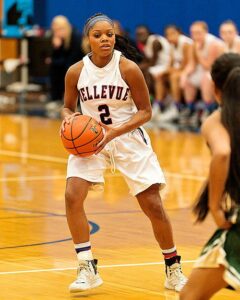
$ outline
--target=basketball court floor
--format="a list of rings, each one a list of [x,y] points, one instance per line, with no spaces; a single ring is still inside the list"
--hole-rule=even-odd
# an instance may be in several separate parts
[[[112,174],[109,170],[106,174],[105,192],[93,191],[89,193],[86,205],[91,231],[91,238],[94,255],[99,261],[99,271],[104,281],[104,285],[97,289],[80,294],[70,295],[67,286],[75,279],[77,263],[65,216],[64,197],[67,154],[63,148],[59,135],[60,120],[52,120],[35,117],[27,117],[15,115],[0,115],[0,300],[50,300],[59,299],[126,300],[130,299],[147,300],[157,299],[174,300],[178,299],[178,294],[164,289],[164,266],[162,256],[153,236],[150,223],[140,210],[135,199],[129,195],[127,187],[119,172]],[[182,259],[184,274],[189,274],[202,246],[216,228],[210,217],[202,225],[194,225],[194,219],[190,209],[206,176],[210,157],[207,149],[200,135],[187,132],[171,132],[170,131],[148,130],[152,140],[152,145],[158,156],[167,179],[167,186],[162,194],[165,206],[170,216],[173,225],[176,244]],[[211,299],[218,300],[239,299],[239,294],[227,290],[223,290]]]

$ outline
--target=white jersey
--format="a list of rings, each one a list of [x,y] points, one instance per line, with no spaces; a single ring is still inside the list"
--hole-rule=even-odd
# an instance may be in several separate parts
[[[207,33],[206,36],[204,43],[204,45],[202,49],[200,50],[201,52],[202,57],[203,57],[207,58],[209,54],[209,50],[210,46],[212,43],[216,43],[223,47],[223,45],[224,45],[222,40],[213,35],[209,33]]]
[[[226,43],[224,41],[224,52],[227,53],[239,53],[240,51],[239,52],[240,48],[240,37],[237,35],[235,38],[231,47]]]
[[[83,63],[84,65],[80,74],[77,86],[79,93],[82,114],[91,116],[98,121],[100,121],[105,124],[117,127],[126,122],[137,112],[137,109],[131,95],[129,87],[122,77],[119,66],[120,59],[121,55],[121,51],[114,50],[114,52],[111,60],[107,65],[102,68],[97,67],[90,59],[91,53],[87,55],[83,58]]]
[[[156,63],[156,65],[158,65],[169,66],[171,58],[170,55],[171,48],[169,43],[165,37],[158,35],[150,35],[147,40],[147,42],[144,48],[144,54],[145,54],[147,58],[152,58],[153,54],[153,43],[156,39],[157,40],[161,43],[162,47],[162,49],[163,50],[159,51],[158,56]]]
[[[194,42],[190,38],[186,36],[181,34],[182,35],[179,35],[177,46],[173,45],[171,45],[172,49],[173,65],[173,67],[178,68],[181,66],[183,59],[183,48],[185,44],[191,45]]]

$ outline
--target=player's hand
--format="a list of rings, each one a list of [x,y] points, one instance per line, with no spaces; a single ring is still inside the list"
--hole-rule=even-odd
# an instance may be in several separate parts
[[[115,128],[108,126],[100,122],[99,123],[103,128],[105,132],[103,139],[98,143],[98,148],[96,152],[94,153],[97,154],[105,147],[105,145],[115,138],[117,136],[117,132]]]
[[[60,136],[62,135],[62,131],[63,133],[65,129],[65,125],[70,123],[71,119],[73,119],[75,116],[80,115],[82,114],[79,112],[75,112],[75,113],[67,115],[63,120],[61,124],[60,131]]]
[[[63,41],[60,37],[56,36],[53,36],[52,40],[52,44],[55,49],[56,47],[56,49],[61,47],[63,43]]]
[[[217,226],[221,229],[229,229],[232,225],[233,224],[226,219],[224,211],[220,208],[217,209],[213,209],[215,210],[211,209],[211,211],[212,215]]]

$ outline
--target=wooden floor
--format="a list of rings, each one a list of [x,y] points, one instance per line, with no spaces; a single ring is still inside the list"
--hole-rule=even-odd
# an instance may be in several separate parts
[[[0,260],[0,300],[20,300],[85,299],[100,300],[111,299],[118,300],[137,299],[142,300],[161,299],[170,300],[177,299],[179,294],[163,289],[164,269],[162,256],[154,239],[149,222],[140,210],[134,198],[129,195],[127,187],[119,173],[106,173],[105,192],[90,192],[86,206],[92,230],[92,242],[94,254],[99,260],[99,270],[104,281],[104,286],[90,292],[72,296],[68,293],[68,285],[75,279],[76,267],[76,259],[65,216],[64,201],[65,178],[67,155],[61,144],[58,134],[60,121],[43,119],[35,117],[24,117],[13,115],[0,115]],[[201,137],[197,134],[149,130],[152,142],[166,176],[168,184],[163,193],[164,202],[173,224],[176,244],[182,257],[184,271],[188,276],[202,246],[212,233],[215,227],[210,217],[203,225],[193,225],[194,220],[191,211],[191,206],[207,173],[209,158],[209,153]],[[222,289],[213,299],[217,300],[240,299],[238,294]]]

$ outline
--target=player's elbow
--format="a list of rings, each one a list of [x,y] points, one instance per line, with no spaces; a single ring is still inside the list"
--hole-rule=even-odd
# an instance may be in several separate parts
[[[212,158],[219,161],[228,161],[230,159],[231,151],[230,147],[225,147],[221,149],[219,149],[213,153],[213,154]]]
[[[143,116],[144,120],[144,122],[147,122],[151,120],[152,116],[152,110],[150,109],[146,109],[148,110],[144,110]]]

